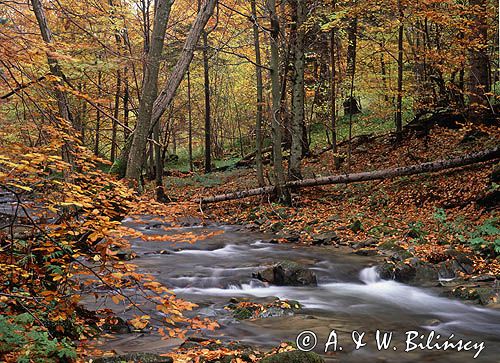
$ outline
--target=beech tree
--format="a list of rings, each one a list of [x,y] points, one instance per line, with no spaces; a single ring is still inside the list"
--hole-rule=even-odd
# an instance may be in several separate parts
[[[143,88],[139,106],[137,122],[130,149],[125,177],[140,184],[140,179],[145,158],[145,150],[151,124],[154,102],[157,96],[158,86],[158,78],[162,51],[164,46],[165,34],[172,4],[172,0],[158,0],[156,4],[150,47],[146,56]]]

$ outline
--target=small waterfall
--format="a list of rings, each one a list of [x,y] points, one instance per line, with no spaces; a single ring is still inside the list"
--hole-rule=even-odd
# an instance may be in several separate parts
[[[364,283],[368,285],[369,284],[373,284],[381,281],[381,279],[376,266],[365,268],[360,272],[359,276],[360,280]]]

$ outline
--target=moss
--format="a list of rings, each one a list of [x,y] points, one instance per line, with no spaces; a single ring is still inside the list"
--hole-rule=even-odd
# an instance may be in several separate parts
[[[298,351],[285,352],[279,353],[265,358],[261,360],[261,363],[324,363],[323,358],[317,354],[312,352],[304,352],[296,350]]]
[[[117,158],[109,170],[109,173],[114,174],[121,178],[123,178],[125,175],[126,169],[126,165],[121,158]]]
[[[348,227],[355,233],[359,233],[357,232],[363,231],[363,229],[362,224],[360,220],[356,220],[352,222],[352,224]]]
[[[155,354],[149,353],[132,353],[120,356],[106,357],[98,358],[94,360],[94,363],[120,363],[124,362],[145,363],[169,363],[173,362],[172,358],[168,357],[163,357]]]
[[[237,308],[233,313],[233,315],[236,319],[241,320],[249,319],[253,316],[253,312],[249,309],[245,308]]]

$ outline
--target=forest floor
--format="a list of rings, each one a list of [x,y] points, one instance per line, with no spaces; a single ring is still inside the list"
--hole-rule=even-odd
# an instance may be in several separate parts
[[[267,196],[250,198],[201,206],[197,212],[208,219],[227,224],[240,224],[252,229],[277,234],[274,243],[329,244],[333,246],[350,245],[356,253],[368,255],[386,254],[392,275],[403,282],[410,282],[421,273],[414,267],[435,264],[440,276],[450,274],[457,275],[463,280],[495,280],[500,274],[500,241],[498,235],[498,180],[493,177],[499,166],[494,163],[483,163],[478,165],[431,174],[426,174],[373,182],[326,186],[297,190],[293,196],[293,207],[285,207],[272,202]],[[389,138],[381,138],[359,145],[353,150],[351,167],[345,161],[340,170],[335,170],[331,151],[320,153],[316,150],[303,164],[303,174],[305,178],[404,166],[456,156],[497,146],[500,139],[500,130],[496,127],[453,130],[435,127],[426,138],[408,137],[396,147]],[[179,173],[167,178],[167,190],[171,198],[187,202],[201,196],[215,195],[257,187],[254,168],[230,170],[203,175]],[[496,295],[488,293],[487,297],[478,296],[475,292],[464,295],[461,289],[456,295],[487,304],[496,303]]]

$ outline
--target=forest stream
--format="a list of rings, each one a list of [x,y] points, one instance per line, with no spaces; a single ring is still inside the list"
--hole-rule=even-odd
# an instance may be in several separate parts
[[[189,232],[204,234],[216,231],[224,232],[193,244],[132,240],[132,246],[138,257],[133,262],[143,271],[154,275],[179,296],[200,305],[192,314],[217,319],[222,328],[205,334],[223,341],[236,340],[255,347],[269,349],[284,341],[295,341],[297,334],[305,330],[314,331],[319,339],[315,352],[322,353],[331,330],[336,331],[342,351],[325,356],[326,361],[358,362],[366,360],[372,362],[471,362],[476,350],[458,352],[453,350],[444,351],[416,349],[409,353],[405,352],[405,332],[415,330],[426,336],[433,330],[445,337],[454,334],[456,339],[462,338],[466,341],[484,342],[484,349],[480,354],[480,362],[500,362],[500,311],[478,307],[442,297],[438,288],[421,288],[380,279],[375,268],[381,257],[361,257],[341,248],[273,244],[263,242],[271,236],[248,231],[242,227],[211,224],[207,226],[192,224],[175,230],[163,231],[164,224],[155,218],[143,216],[139,219],[126,218],[124,224],[147,234]],[[318,287],[271,286],[253,278],[251,273],[285,259],[294,261],[309,267],[318,277]],[[240,298],[255,302],[271,302],[276,298],[300,301],[302,308],[297,312],[264,318],[237,321],[225,307],[232,298]],[[148,352],[163,353],[180,344],[178,339],[162,341],[159,335],[146,333],[113,334],[102,348],[122,354],[134,352]],[[376,330],[395,332],[390,350],[377,351],[374,337]],[[351,338],[351,331],[365,332],[366,346],[356,351]],[[143,310],[152,316],[160,314],[145,303]],[[132,312],[118,310],[114,309],[124,318]],[[108,298],[106,305],[113,306]],[[394,352],[392,344],[399,350]]]

